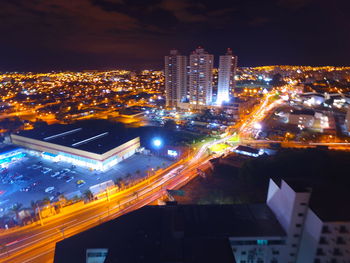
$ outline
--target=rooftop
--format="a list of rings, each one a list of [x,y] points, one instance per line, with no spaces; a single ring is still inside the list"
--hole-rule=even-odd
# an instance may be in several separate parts
[[[314,116],[315,114],[315,112],[313,110],[309,109],[303,109],[301,110],[294,110],[290,113],[296,115],[307,115]]]
[[[49,125],[34,129],[21,131],[15,134],[25,137],[42,141],[86,151],[98,154],[102,154],[110,150],[123,144],[136,137],[135,133],[130,131],[120,124],[112,123],[106,120],[90,120],[88,121],[83,121],[72,124],[57,124]]]
[[[55,263],[71,261],[76,262],[85,262],[86,248],[108,248],[109,250],[106,262],[177,262],[181,263],[190,262],[235,262],[228,241],[228,237],[246,237],[273,236],[284,237],[285,233],[266,204],[257,204],[253,205],[242,204],[238,205],[184,205],[162,206],[151,206],[145,207],[64,240],[56,244]],[[70,253],[65,253],[69,249]]]
[[[255,154],[259,154],[259,149],[257,149],[247,146],[239,145],[236,149],[236,150],[241,151],[247,152]]]

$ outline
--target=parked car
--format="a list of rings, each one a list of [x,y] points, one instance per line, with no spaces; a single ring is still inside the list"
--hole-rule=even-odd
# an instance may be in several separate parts
[[[52,178],[59,176],[60,174],[60,172],[56,172],[52,174],[51,177],[54,177]]]
[[[74,176],[71,176],[67,179],[66,180],[67,183],[73,180],[74,178]]]
[[[78,187],[81,187],[87,183],[83,180],[78,180],[76,184],[77,184]]]
[[[48,186],[45,190],[45,193],[52,193],[54,191],[55,187],[53,186],[49,187]]]

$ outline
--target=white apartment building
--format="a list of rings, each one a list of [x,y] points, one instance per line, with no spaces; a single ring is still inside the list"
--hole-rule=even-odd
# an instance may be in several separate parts
[[[319,192],[314,192],[305,182],[292,180],[280,180],[280,182],[270,179],[266,203],[266,207],[249,205],[255,220],[256,228],[251,229],[251,235],[245,231],[243,235],[234,235],[229,238],[230,243],[237,263],[350,263],[350,214],[343,205],[339,206],[334,202],[339,197],[333,198],[325,196]],[[267,209],[271,209],[271,216]],[[244,223],[242,223],[242,229],[244,229]],[[266,222],[262,219],[265,218]]]
[[[203,49],[204,48],[198,47],[190,56],[189,89],[190,96],[189,100],[191,105],[195,107],[200,106],[210,105],[212,102],[212,80],[213,76],[212,74],[214,57]]]
[[[226,55],[220,56],[219,61],[218,83],[218,88],[217,99],[216,103],[221,106],[222,102],[229,101],[230,93],[230,89],[231,91],[234,87],[235,81],[234,77],[236,72],[237,62],[237,57],[233,55],[232,51],[231,49],[227,49]]]
[[[267,205],[269,206],[284,229],[287,235],[284,253],[284,257],[282,262],[288,263],[292,263],[296,262],[300,244],[304,224],[311,192],[311,189],[296,183],[292,184],[282,180],[280,186],[270,179],[267,200]]]
[[[169,55],[165,57],[165,79],[166,101],[166,107],[178,107],[180,102],[186,98],[187,94],[187,57],[179,54],[178,50],[171,50]]]
[[[286,241],[286,245],[283,251],[284,257],[282,262],[291,263],[350,263],[350,251],[349,247],[350,241],[350,214],[347,210],[341,199],[341,194],[337,195],[335,191],[327,193],[318,191],[315,192],[304,183],[287,180],[282,180],[280,184],[270,179],[268,192],[267,203],[284,229],[287,235]]]

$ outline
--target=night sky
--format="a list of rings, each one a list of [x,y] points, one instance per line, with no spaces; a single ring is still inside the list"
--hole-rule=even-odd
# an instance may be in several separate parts
[[[350,65],[350,31],[349,4],[339,0],[240,0],[223,1],[217,0],[162,0],[156,1],[138,0],[0,0],[0,71],[39,71],[95,69],[161,69],[163,65],[163,56],[167,54],[171,48],[176,48],[186,55],[200,45],[216,56],[223,54],[228,46],[239,56],[239,66],[273,65],[277,64],[294,65]]]

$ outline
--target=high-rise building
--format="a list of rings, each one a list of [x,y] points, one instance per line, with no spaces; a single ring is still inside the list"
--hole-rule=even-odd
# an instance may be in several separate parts
[[[220,56],[219,63],[218,85],[217,101],[217,104],[221,104],[222,102],[229,101],[230,94],[230,90],[234,89],[235,85],[235,79],[234,79],[236,71],[237,65],[237,56],[234,56],[231,49],[227,49],[226,55]]]
[[[203,48],[199,47],[190,55],[190,63],[189,86],[190,98],[189,103],[198,106],[203,106],[208,105],[212,103],[212,78],[213,62],[214,58],[213,55],[209,54]]]
[[[165,77],[166,99],[166,107],[178,107],[179,102],[186,98],[187,94],[187,57],[179,54],[178,50],[171,50],[169,56],[165,56]]]

